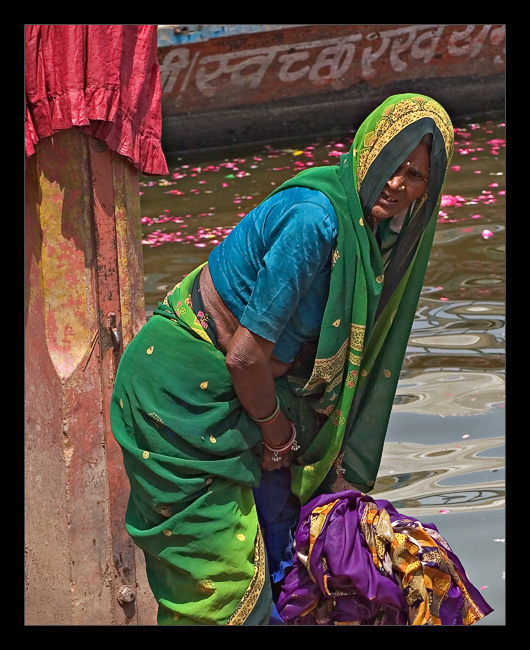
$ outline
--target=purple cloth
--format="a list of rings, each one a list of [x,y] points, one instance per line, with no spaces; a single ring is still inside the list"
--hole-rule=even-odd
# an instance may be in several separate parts
[[[295,537],[296,556],[293,567],[286,578],[277,605],[278,612],[286,624],[308,625],[323,624],[399,625],[422,624],[462,625],[474,622],[493,611],[468,580],[462,565],[433,524],[422,524],[413,518],[402,515],[387,501],[374,499],[360,492],[346,491],[316,498],[302,509],[300,521]],[[407,551],[405,546],[396,547],[395,533],[401,533],[414,541],[411,547],[416,553],[410,556],[412,574],[419,576],[411,586],[408,582],[409,574],[405,575]],[[417,587],[424,574],[445,578],[446,590],[439,594],[439,587],[431,591],[429,577],[418,586],[429,591],[428,599],[417,594]],[[319,516],[317,509],[338,501],[327,513]],[[430,601],[430,615],[422,615],[426,600]]]

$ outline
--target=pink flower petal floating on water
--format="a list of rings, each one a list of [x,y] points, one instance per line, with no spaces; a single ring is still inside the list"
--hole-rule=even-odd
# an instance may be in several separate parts
[[[158,230],[152,232],[142,239],[142,243],[151,247],[157,247],[167,243],[192,244],[198,247],[202,248],[208,245],[217,245],[223,239],[233,230],[233,227],[218,227],[214,228],[206,227],[202,227],[197,230],[196,234],[183,236],[181,231],[173,232],[165,232]]]
[[[454,195],[442,195],[441,206],[444,207],[458,205],[465,203],[466,199],[463,197],[458,195],[452,196]]]
[[[481,234],[484,239],[489,239],[492,235],[493,237],[493,232],[487,229],[484,229]]]

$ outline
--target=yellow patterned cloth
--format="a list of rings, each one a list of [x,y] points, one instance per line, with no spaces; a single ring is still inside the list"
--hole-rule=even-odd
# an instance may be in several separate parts
[[[424,524],[413,518],[402,515],[388,501],[371,499],[368,495],[352,490],[318,497],[302,509],[301,518],[295,537],[296,559],[292,570],[285,580],[277,606],[279,614],[287,624],[306,625],[470,625],[491,613],[492,609],[469,580],[459,559],[433,524]]]

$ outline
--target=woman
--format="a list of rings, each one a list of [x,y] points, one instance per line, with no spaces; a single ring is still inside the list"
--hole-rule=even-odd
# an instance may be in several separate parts
[[[125,523],[131,536],[145,552],[148,580],[159,605],[158,623],[173,625],[267,625],[286,569],[293,561],[292,535],[301,510],[311,499],[343,489],[369,491],[374,485],[393,399],[433,239],[443,181],[452,154],[453,128],[445,109],[428,97],[409,94],[390,97],[365,120],[339,165],[305,170],[283,185],[244,218],[204,264],[175,287],[126,350],[117,375],[111,412],[113,432],[121,446],[132,489]]]

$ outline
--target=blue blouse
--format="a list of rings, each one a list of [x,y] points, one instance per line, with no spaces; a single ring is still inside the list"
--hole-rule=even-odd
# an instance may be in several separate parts
[[[256,334],[275,343],[273,354],[280,361],[291,362],[304,342],[318,339],[322,319],[328,296],[331,267],[331,253],[336,243],[337,231],[337,217],[329,199],[319,191],[297,187],[284,190],[267,199],[246,215],[228,236],[210,254],[208,262],[213,282],[219,295],[241,324]]]

